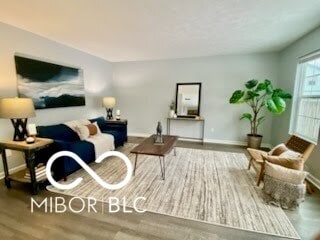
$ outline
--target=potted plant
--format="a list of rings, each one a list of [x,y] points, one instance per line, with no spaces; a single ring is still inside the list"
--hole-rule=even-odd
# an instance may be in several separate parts
[[[235,104],[239,104],[244,103],[248,105],[251,109],[251,113],[243,113],[240,120],[245,119],[249,120],[251,128],[250,134],[248,134],[248,147],[256,149],[260,147],[263,136],[258,134],[258,128],[265,119],[265,116],[260,115],[261,111],[265,108],[270,112],[276,114],[280,114],[284,112],[286,108],[286,100],[292,98],[291,94],[286,92],[279,88],[274,89],[272,85],[270,80],[265,79],[262,83],[254,79],[246,82],[245,84],[246,90],[236,90],[232,95],[228,103]]]

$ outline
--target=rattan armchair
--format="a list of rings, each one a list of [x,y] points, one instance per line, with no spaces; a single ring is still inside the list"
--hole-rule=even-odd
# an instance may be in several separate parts
[[[257,186],[259,186],[263,178],[264,174],[264,162],[270,158],[271,158],[266,151],[259,150],[250,148],[247,148],[250,158],[248,167],[248,171],[253,165],[253,167],[256,171],[258,173]],[[301,159],[302,163],[303,161],[302,168],[299,170],[303,170],[303,166],[305,161],[308,159],[312,152],[315,146],[315,145],[305,140],[294,135],[291,135],[289,139],[286,143],[287,148],[300,153],[302,154]],[[277,158],[276,156],[272,156],[272,158]]]

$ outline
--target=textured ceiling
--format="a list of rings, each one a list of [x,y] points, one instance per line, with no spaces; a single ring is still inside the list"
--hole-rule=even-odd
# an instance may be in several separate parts
[[[0,21],[29,31],[111,61],[128,61],[191,57],[273,51],[277,51],[282,49],[311,30],[320,25],[320,0],[5,0],[0,0]]]

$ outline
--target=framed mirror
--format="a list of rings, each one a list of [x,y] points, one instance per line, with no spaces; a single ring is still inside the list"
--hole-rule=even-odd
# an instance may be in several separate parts
[[[201,83],[177,83],[176,90],[176,113],[178,117],[185,117],[196,118],[194,117],[200,116],[200,111],[201,89]]]

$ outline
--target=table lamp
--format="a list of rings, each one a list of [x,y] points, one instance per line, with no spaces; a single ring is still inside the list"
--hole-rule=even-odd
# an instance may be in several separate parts
[[[109,120],[113,119],[112,110],[113,112],[113,107],[115,106],[116,102],[115,98],[113,97],[104,97],[103,100],[103,105],[106,109],[107,113],[107,119]]]
[[[16,141],[24,141],[27,136],[27,121],[29,117],[33,117],[35,116],[35,112],[34,105],[32,99],[28,98],[3,98],[1,99],[0,100],[0,118],[9,119],[11,119],[14,129],[14,135],[13,140]]]

